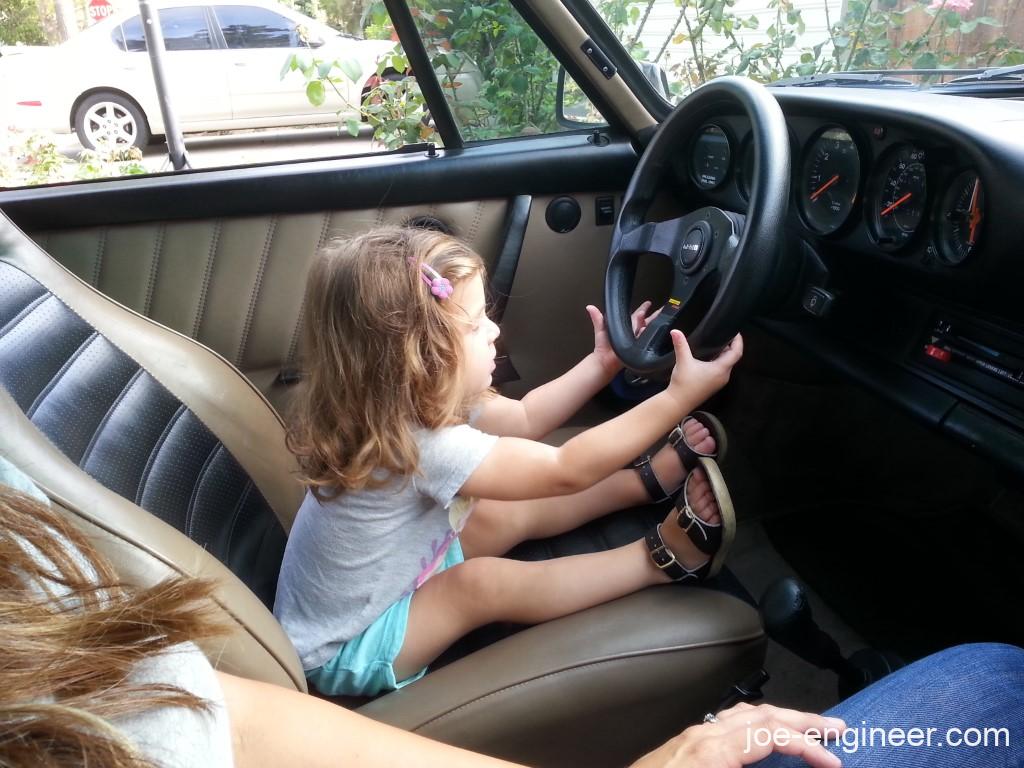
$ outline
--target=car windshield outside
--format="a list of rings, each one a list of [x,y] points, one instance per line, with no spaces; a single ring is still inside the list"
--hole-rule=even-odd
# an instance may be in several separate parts
[[[179,170],[165,150],[165,110],[170,110],[184,137],[186,168],[207,168],[378,152],[426,142],[445,143],[416,74],[382,1],[365,0],[152,0],[164,45],[164,106],[158,95],[140,9],[136,0],[7,0],[0,21],[0,188]],[[590,7],[635,60],[656,94],[673,104],[704,82],[723,75],[743,75],[765,83],[962,88],[965,82],[1011,85],[1023,76],[1012,67],[1024,64],[1023,0],[592,0]],[[410,0],[410,11],[438,84],[448,104],[461,144],[576,129],[605,120],[568,77],[560,78],[557,59],[507,0]]]
[[[926,87],[1000,67],[1024,65],[1024,14],[1020,0],[742,0],[697,0],[678,2],[659,0],[590,0],[635,59],[657,65],[666,76],[664,86],[675,101],[706,81],[725,75],[743,75],[765,83],[782,81],[789,85],[798,77],[805,83],[858,83],[895,87],[912,83]]]

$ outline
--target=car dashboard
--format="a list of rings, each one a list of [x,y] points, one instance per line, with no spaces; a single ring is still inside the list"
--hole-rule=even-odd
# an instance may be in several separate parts
[[[803,265],[787,310],[767,313],[761,324],[941,429],[953,434],[1016,473],[1024,475],[1024,317],[1021,227],[1024,214],[1024,103],[869,88],[773,88],[789,130],[792,172],[783,248]],[[675,187],[689,208],[710,205],[742,212],[750,205],[754,160],[749,118],[741,111],[724,109],[708,117],[674,159]]]

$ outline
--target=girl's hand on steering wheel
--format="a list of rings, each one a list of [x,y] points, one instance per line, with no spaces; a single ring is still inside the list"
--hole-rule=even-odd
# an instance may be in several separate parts
[[[754,706],[742,703],[718,714],[717,721],[690,727],[634,764],[631,768],[737,768],[754,763],[775,752],[798,756],[813,768],[841,768],[841,760],[821,745],[820,740],[825,736],[833,740],[847,728],[843,720],[766,705]]]
[[[670,333],[676,360],[667,391],[679,397],[690,406],[704,401],[728,383],[732,369],[743,355],[743,339],[739,333],[724,347],[716,358],[710,361],[704,361],[694,358],[686,338],[682,331],[673,328]],[[681,412],[686,413],[688,409]]]
[[[587,305],[586,309],[594,327],[594,334],[595,340],[594,353],[604,369],[611,375],[617,374],[625,365],[615,353],[611,346],[602,312],[595,305]],[[653,304],[649,300],[644,302],[631,314],[631,323],[634,336],[638,337],[652,320],[662,311],[660,307],[648,316],[647,312]]]

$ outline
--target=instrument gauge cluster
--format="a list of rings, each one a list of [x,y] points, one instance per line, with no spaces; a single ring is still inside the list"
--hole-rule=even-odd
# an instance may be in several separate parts
[[[792,150],[791,218],[808,236],[833,242],[849,250],[866,252],[931,268],[955,268],[972,262],[984,244],[986,190],[977,170],[964,162],[965,152],[944,142],[931,141],[885,126],[825,121],[805,116],[788,117]],[[680,179],[694,190],[699,201],[741,211],[750,204],[755,165],[751,130],[742,116],[723,115],[701,125],[680,157]]]

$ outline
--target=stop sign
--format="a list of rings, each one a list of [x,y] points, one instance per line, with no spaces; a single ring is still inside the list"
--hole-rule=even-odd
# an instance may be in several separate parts
[[[90,0],[87,9],[88,16],[92,23],[94,23],[112,14],[114,10],[109,0]]]

